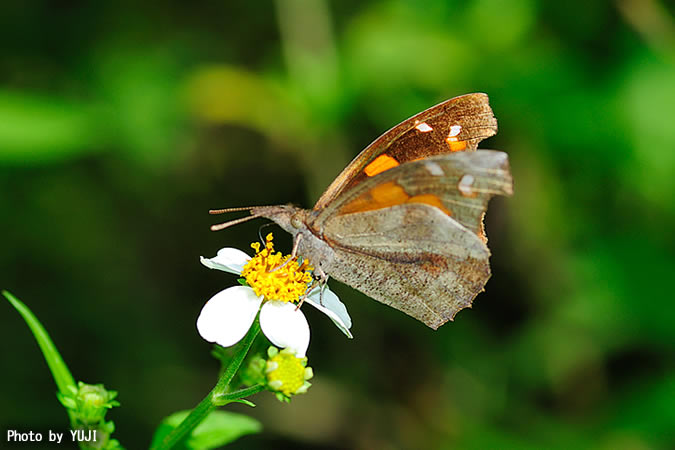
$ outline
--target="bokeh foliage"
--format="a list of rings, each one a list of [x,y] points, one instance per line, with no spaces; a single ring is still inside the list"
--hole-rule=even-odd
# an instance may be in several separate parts
[[[350,158],[386,129],[430,105],[462,93],[487,91],[500,125],[499,134],[481,145],[509,152],[515,183],[514,198],[493,200],[487,219],[494,276],[473,306],[436,332],[337,283],[333,284],[354,317],[354,341],[346,341],[327,319],[308,311],[313,337],[308,357],[317,374],[309,394],[285,406],[262,394],[253,413],[265,425],[265,433],[238,441],[241,448],[666,448],[675,418],[675,313],[670,283],[675,272],[675,34],[672,5],[656,0],[550,2],[542,0],[321,1],[279,0],[275,2],[4,2],[0,8],[0,212],[0,285],[23,299],[44,323],[77,378],[117,389],[122,407],[115,410],[116,437],[129,448],[148,446],[154,428],[169,412],[192,407],[215,382],[217,365],[193,326],[202,303],[235,280],[200,267],[198,255],[211,256],[222,246],[246,247],[257,238],[259,223],[250,223],[219,233],[209,233],[208,208],[293,202],[309,207]],[[0,426],[38,430],[67,425],[50,376],[23,321],[6,305],[0,316],[1,360]]]

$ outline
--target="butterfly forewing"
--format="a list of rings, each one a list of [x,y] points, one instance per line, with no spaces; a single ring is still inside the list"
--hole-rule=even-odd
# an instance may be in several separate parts
[[[479,150],[475,152],[463,152],[446,155],[441,155],[407,163],[393,168],[365,181],[342,194],[319,213],[312,225],[316,230],[322,230],[333,217],[377,210],[382,210],[396,205],[417,203],[435,207],[467,229],[483,238],[482,219],[489,200],[493,195],[510,195],[512,191],[512,184],[507,155],[502,152],[487,150]]]
[[[401,123],[388,131],[362,151],[342,172],[327,189],[314,206],[314,211],[319,211],[326,207],[343,192],[374,176],[405,163],[434,155],[456,152],[475,150],[481,140],[494,135],[497,130],[497,123],[490,107],[487,94],[476,93],[453,98],[426,110]]]

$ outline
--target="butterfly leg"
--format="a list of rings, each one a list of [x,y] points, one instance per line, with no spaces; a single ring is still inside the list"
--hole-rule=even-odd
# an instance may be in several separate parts
[[[319,302],[322,307],[323,305],[323,291],[327,285],[328,275],[319,268],[316,268],[312,275],[313,281],[306,290],[304,295],[301,297],[296,310],[300,308],[309,294],[318,284],[320,291],[320,295]]]
[[[304,304],[305,298],[306,300],[308,293],[307,295],[307,291],[300,299],[300,300],[297,305],[295,309],[296,311]]]
[[[297,257],[297,253],[300,241],[303,235],[300,232],[296,237],[294,243],[292,251],[290,257],[282,264],[271,270],[270,272],[274,272],[286,266],[289,262],[293,260]]]
[[[296,258],[299,245],[299,244],[303,236],[303,234],[302,233],[298,233],[295,238],[294,243],[291,254],[291,259]]]
[[[319,284],[320,293],[319,302],[322,307],[323,305],[323,293],[328,281],[328,275],[319,267],[313,272],[314,282]]]

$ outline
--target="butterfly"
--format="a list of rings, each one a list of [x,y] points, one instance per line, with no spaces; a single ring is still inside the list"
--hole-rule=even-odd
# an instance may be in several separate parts
[[[309,211],[292,205],[266,206],[212,210],[213,214],[249,210],[250,216],[212,226],[211,230],[218,230],[257,217],[269,218],[293,236],[293,254],[309,259],[316,275],[323,283],[330,276],[387,305],[406,313],[434,329],[453,319],[458,311],[469,306],[490,277],[489,252],[483,222],[489,199],[495,195],[512,195],[512,182],[507,153],[491,150],[476,150],[480,141],[497,133],[497,123],[485,93],[473,93],[449,99],[410,118],[389,130],[363,150],[334,180]]]

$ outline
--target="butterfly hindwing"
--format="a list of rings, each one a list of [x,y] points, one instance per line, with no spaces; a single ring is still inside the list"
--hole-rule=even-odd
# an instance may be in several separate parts
[[[353,287],[378,301],[402,311],[435,329],[455,316],[457,311],[470,305],[474,297],[482,290],[490,275],[488,249],[478,237],[458,224],[438,209],[424,204],[404,204],[380,210],[340,216],[327,224],[325,239],[334,249],[334,257],[325,269],[332,277]]]

